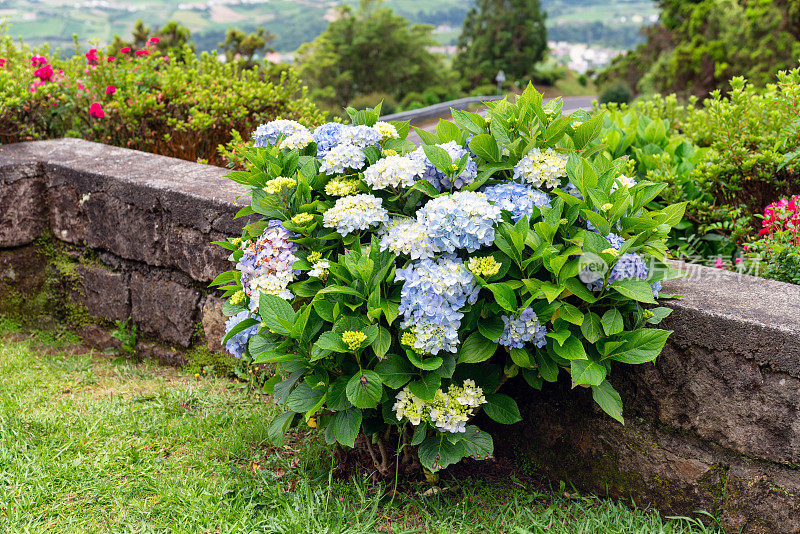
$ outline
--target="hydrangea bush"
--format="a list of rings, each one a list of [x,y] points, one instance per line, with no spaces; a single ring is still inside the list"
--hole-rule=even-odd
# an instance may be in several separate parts
[[[670,332],[655,327],[670,311],[655,305],[662,279],[668,276],[666,239],[672,227],[681,220],[685,206],[679,203],[654,212],[647,207],[665,185],[625,178],[626,159],[608,159],[593,141],[602,127],[602,117],[578,112],[566,118],[558,101],[543,105],[541,95],[530,86],[514,103],[490,102],[487,116],[453,110],[454,122],[440,121],[434,134],[417,130],[425,145],[417,147],[406,139],[409,124],[379,122],[380,109],[350,110],[351,125],[326,124],[312,130],[292,121],[274,121],[257,129],[254,147],[245,153],[251,168],[229,174],[250,191],[253,203],[238,214],[262,218],[245,226],[243,237],[218,243],[230,251],[237,268],[221,274],[213,283],[224,291],[226,315],[230,316],[225,342],[233,356],[276,365],[277,372],[265,388],[288,410],[271,421],[270,436],[279,443],[287,429],[301,424],[321,429],[327,442],[368,449],[380,473],[388,475],[395,456],[401,463],[436,471],[467,457],[482,459],[493,454],[493,438],[474,424],[479,411],[498,423],[513,424],[522,419],[515,399],[501,392],[507,380],[522,380],[537,390],[564,375],[576,386],[587,387],[601,408],[622,423],[622,402],[608,379],[615,365],[649,363],[660,353]]]

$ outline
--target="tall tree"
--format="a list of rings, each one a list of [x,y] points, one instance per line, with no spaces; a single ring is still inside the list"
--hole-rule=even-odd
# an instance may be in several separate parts
[[[346,5],[338,8],[337,17],[319,37],[299,49],[296,58],[301,76],[309,83],[316,98],[331,107],[340,108],[346,106],[354,97],[371,93],[384,93],[398,99],[413,91],[418,91],[444,82],[447,71],[439,58],[426,49],[436,44],[431,37],[432,26],[426,25],[409,25],[408,20],[382,5],[382,0],[362,0],[357,11]]]
[[[259,26],[256,31],[248,34],[243,31],[236,29],[230,27],[227,31],[225,41],[219,43],[219,46],[224,53],[227,61],[241,61],[248,69],[257,63],[254,59],[256,54],[265,54],[275,51],[269,45],[275,36]]]
[[[534,65],[542,59],[547,49],[547,41],[545,23],[545,15],[541,10],[539,0],[476,0],[476,4],[468,13],[464,21],[462,32],[458,41],[459,51],[453,64],[465,81],[474,86],[484,83],[492,83],[501,68],[509,79],[519,79],[530,75],[534,69]]]

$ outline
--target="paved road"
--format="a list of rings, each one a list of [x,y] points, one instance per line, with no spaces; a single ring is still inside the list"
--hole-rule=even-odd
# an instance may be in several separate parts
[[[592,110],[592,102],[598,97],[592,96],[568,96],[562,98],[564,103],[562,113],[569,114],[579,109]],[[434,132],[438,119],[434,121],[428,121],[414,125],[424,130]],[[417,134],[412,130],[406,138],[418,145],[421,144],[421,140]],[[477,112],[485,115],[485,110]],[[444,116],[443,118],[450,119],[450,116]],[[552,100],[546,98],[545,102]]]

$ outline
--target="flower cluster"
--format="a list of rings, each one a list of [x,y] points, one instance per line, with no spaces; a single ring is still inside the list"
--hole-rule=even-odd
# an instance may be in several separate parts
[[[241,282],[245,292],[250,297],[252,310],[257,307],[259,293],[273,294],[288,300],[293,298],[293,294],[287,289],[288,284],[292,282],[298,272],[292,268],[293,263],[299,259],[294,255],[298,249],[298,245],[288,240],[297,236],[283,227],[281,221],[271,220],[261,237],[254,241],[245,241],[242,245],[243,254],[236,267],[241,273]]]
[[[561,180],[566,174],[567,155],[559,153],[550,148],[543,151],[535,147],[524,157],[518,162],[513,171],[513,178],[522,182],[526,182],[536,187],[542,187],[555,188],[561,186]]]
[[[283,177],[279,176],[266,182],[264,189],[264,191],[270,194],[276,194],[281,193],[285,189],[290,189],[296,187],[296,181],[291,178]]]
[[[313,135],[314,142],[317,143],[317,157],[320,158],[324,157],[330,149],[339,144],[341,139],[341,130],[347,127],[340,123],[326,123],[316,128]]]
[[[339,198],[334,206],[326,211],[323,216],[323,222],[326,227],[335,228],[343,236],[358,230],[365,230],[371,227],[388,222],[388,211],[382,207],[382,199],[368,194],[358,194]]]
[[[250,339],[257,331],[260,325],[254,324],[232,336],[226,343],[226,350],[235,357],[240,360],[245,353]],[[250,312],[243,311],[226,319],[226,335],[235,327],[244,320],[250,318]],[[256,318],[260,323],[260,318]]]
[[[279,147],[283,149],[290,149],[288,150],[296,149],[301,150],[307,147],[313,140],[312,134],[308,130],[304,129],[295,132],[287,137],[280,143]]]
[[[361,170],[364,166],[366,157],[361,148],[355,145],[347,144],[339,144],[327,151],[322,159],[322,163],[320,171],[329,175],[345,173],[349,169]]]
[[[499,344],[508,347],[521,349],[528,342],[532,341],[535,346],[541,348],[546,347],[546,327],[540,323],[536,314],[531,308],[526,308],[519,317],[507,316],[503,316],[504,330],[501,336],[495,341]]]
[[[468,260],[467,265],[468,269],[476,275],[484,278],[488,278],[497,274],[500,270],[502,264],[497,262],[491,255],[486,257],[473,257]]]
[[[632,188],[636,185],[636,181],[632,178],[625,175],[619,175],[615,180],[611,187],[611,193],[615,192],[618,188],[622,187],[628,189]]]
[[[330,265],[329,261],[323,258],[321,252],[316,251],[309,254],[307,258],[308,263],[311,264],[311,269],[308,273],[310,277],[315,277],[321,280],[326,280],[329,273],[329,269]]]
[[[795,195],[790,198],[784,198],[767,206],[764,211],[764,216],[762,224],[762,228],[759,232],[760,235],[770,235],[779,232],[789,231],[795,233],[800,233],[800,195]]]
[[[375,122],[374,128],[379,131],[383,139],[383,140],[394,139],[400,138],[398,132],[395,126],[387,122],[381,121]]]
[[[398,420],[407,419],[415,426],[419,425],[423,420],[429,422],[439,430],[443,432],[462,433],[466,431],[466,423],[473,417],[475,409],[486,403],[486,399],[481,388],[477,386],[474,381],[468,379],[464,381],[461,387],[451,384],[446,392],[439,388],[431,401],[426,402],[416,396],[406,387],[397,394],[393,409]]]
[[[256,130],[253,135],[254,146],[259,147],[265,147],[275,144],[280,136],[289,137],[295,134],[308,131],[306,127],[293,120],[287,120],[279,119],[259,126]]]
[[[381,250],[389,250],[398,256],[403,255],[408,256],[412,259],[432,258],[437,250],[433,245],[426,227],[417,220],[404,218],[397,218],[390,221],[380,243]]]
[[[414,262],[407,267],[396,271],[395,278],[403,281],[399,311],[404,317],[403,328],[409,328],[416,338],[414,348],[423,353],[436,354],[440,351],[456,352],[458,344],[458,332],[463,314],[459,310],[468,303],[472,304],[476,301],[480,288],[475,285],[474,278],[459,258],[443,257],[437,260],[425,259]]]
[[[370,146],[378,146],[383,139],[383,135],[378,129],[363,125],[356,126],[345,126],[340,132],[340,143],[344,145],[350,145],[362,148]]]
[[[550,206],[550,199],[548,195],[540,190],[534,189],[522,184],[514,183],[504,183],[485,188],[483,192],[489,200],[502,209],[511,213],[512,219],[516,222],[524,216],[532,217],[533,207],[537,207]]]
[[[469,253],[493,243],[495,231],[494,227],[500,220],[501,208],[489,202],[485,194],[476,192],[463,191],[441,196],[431,200],[417,213],[418,220],[426,227],[430,239],[437,251],[452,253],[458,249],[466,249]]]
[[[358,331],[345,331],[342,335],[342,340],[348,347],[351,351],[355,351],[359,349],[363,343],[367,338],[366,334],[362,332]]]
[[[430,182],[438,191],[448,190],[452,188],[460,189],[473,182],[477,177],[477,164],[469,156],[469,152],[463,147],[459,145],[454,141],[436,145],[446,151],[454,163],[458,161],[464,156],[468,157],[466,165],[460,175],[454,178],[436,168],[429,160],[422,147],[419,148],[410,154],[411,158],[425,166],[423,173],[419,177]]]
[[[412,187],[417,179],[425,172],[425,165],[417,159],[396,155],[391,155],[379,160],[364,171],[364,179],[371,188],[376,189],[381,189],[405,187]]]
[[[325,187],[325,193],[331,196],[342,197],[357,194],[360,190],[359,181],[355,179],[334,178],[327,183]]]

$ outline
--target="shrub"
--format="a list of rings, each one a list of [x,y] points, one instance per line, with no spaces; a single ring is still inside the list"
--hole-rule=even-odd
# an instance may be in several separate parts
[[[153,43],[140,50],[123,49],[122,56],[108,56],[96,49],[64,59],[44,48],[32,51],[24,46],[17,47],[8,36],[0,39],[0,57],[4,60],[0,70],[0,143],[70,136],[195,161],[201,160],[217,164],[225,163],[217,149],[237,135],[247,135],[260,123],[277,117],[302,120],[312,125],[323,121],[324,117],[307,97],[306,91],[292,70],[283,71],[276,82],[265,80],[273,73],[266,67],[246,71],[232,64],[222,64],[209,54],[197,55],[186,46],[180,58],[161,55]]]
[[[749,244],[744,247],[748,253],[748,259],[758,267],[758,273],[765,278],[796,284],[800,284],[800,195],[795,195],[790,198],[785,198],[766,206],[762,220],[762,228],[759,232],[762,238]]]
[[[428,471],[436,471],[469,456],[482,459],[492,454],[493,438],[472,423],[479,409],[496,422],[508,424],[522,420],[515,399],[497,391],[509,380],[524,381],[536,390],[565,372],[574,386],[588,387],[603,411],[623,422],[621,399],[607,379],[615,362],[633,364],[654,361],[671,332],[651,327],[669,314],[668,308],[654,307],[662,279],[671,275],[665,263],[667,234],[683,215],[682,203],[651,211],[646,205],[667,186],[620,176],[626,162],[601,155],[591,142],[601,127],[602,117],[588,118],[579,125],[572,117],[560,117],[558,100],[542,106],[542,95],[529,86],[513,105],[506,101],[490,102],[487,116],[453,110],[455,123],[441,120],[435,133],[419,132],[425,145],[418,148],[405,139],[409,123],[376,123],[380,111],[348,109],[353,125],[323,125],[313,133],[296,122],[276,121],[258,128],[255,148],[246,152],[252,167],[229,176],[250,190],[253,203],[239,213],[264,217],[246,226],[241,238],[221,242],[237,266],[214,279],[227,301],[223,310],[229,317],[226,346],[236,357],[277,364],[277,374],[269,385],[276,401],[289,409],[271,422],[269,434],[278,443],[288,428],[303,424],[323,430],[326,442],[354,448],[360,435],[380,474],[389,475],[393,448],[402,463],[413,466],[416,458]]]
[[[599,98],[600,104],[615,103],[629,103],[633,97],[632,93],[629,87],[622,82],[616,82],[604,89]]]

